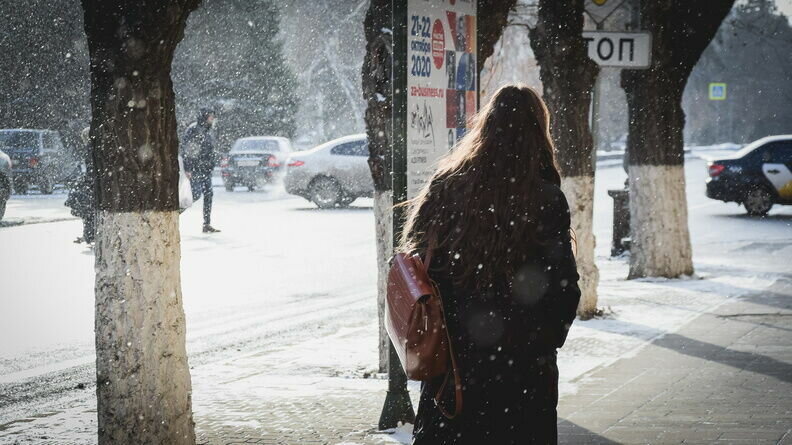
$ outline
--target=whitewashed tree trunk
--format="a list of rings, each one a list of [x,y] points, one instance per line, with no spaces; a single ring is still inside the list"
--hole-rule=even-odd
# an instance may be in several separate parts
[[[587,55],[585,43],[580,37],[584,23],[584,2],[580,0],[569,2],[550,0],[539,0],[537,4],[536,25],[529,29],[530,43],[539,65],[544,98],[550,113],[551,133],[556,151],[556,158],[562,179],[562,188],[570,205],[571,223],[577,242],[577,262],[580,279],[581,297],[577,313],[583,320],[596,314],[598,275],[598,270],[594,262],[594,236],[592,230],[593,206],[593,192],[595,171],[592,155],[594,148],[589,121],[592,93],[599,68]]]
[[[651,46],[652,62],[646,70],[622,70],[621,82],[627,97],[629,116],[629,130],[627,146],[630,197],[631,253],[629,278],[654,277],[675,277],[693,274],[692,252],[687,220],[687,209],[684,170],[684,139],[685,115],[681,102],[689,75],[732,7],[734,0],[713,0],[706,2],[695,2],[679,0],[640,1],[640,21],[652,35]]]
[[[376,191],[374,196],[375,232],[376,240],[378,275],[377,297],[379,328],[378,344],[379,356],[379,372],[387,372],[388,366],[388,336],[385,326],[385,301],[387,290],[387,279],[389,268],[389,260],[393,254],[393,234],[392,219],[393,195],[391,191]]]
[[[96,250],[96,305],[95,312],[99,444],[149,444],[190,445],[195,443],[191,405],[191,383],[185,347],[185,325],[180,282],[180,241],[177,211],[113,212],[102,211],[99,216]]]
[[[630,278],[648,277],[675,277],[693,274],[692,251],[688,225],[688,221],[684,169],[684,165],[629,165],[629,172],[631,235]]]
[[[590,176],[563,177],[561,187],[568,201],[571,214],[571,225],[576,242],[576,257],[578,272],[580,276],[579,284],[581,291],[581,297],[578,307],[578,315],[582,318],[589,318],[597,311],[597,288],[599,281],[599,272],[595,262],[595,237],[593,233],[593,212],[594,178]]]

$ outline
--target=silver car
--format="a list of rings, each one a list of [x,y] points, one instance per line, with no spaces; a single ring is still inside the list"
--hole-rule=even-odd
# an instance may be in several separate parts
[[[357,197],[369,197],[373,195],[374,186],[368,164],[368,143],[365,133],[332,140],[307,151],[293,152],[287,164],[287,171],[284,182],[286,191],[291,194],[303,197],[313,202],[320,208],[327,208],[350,205]]]

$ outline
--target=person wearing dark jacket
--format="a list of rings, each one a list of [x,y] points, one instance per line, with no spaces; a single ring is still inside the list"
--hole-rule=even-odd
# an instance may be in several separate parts
[[[70,208],[73,215],[82,219],[83,223],[83,235],[75,239],[74,243],[80,243],[84,242],[89,245],[94,242],[96,229],[96,209],[94,193],[95,181],[96,177],[93,166],[90,143],[90,129],[86,128],[81,131],[82,146],[76,151],[79,158],[79,174],[69,182],[68,186],[69,190],[65,205]]]
[[[425,253],[430,245],[434,251],[428,273],[439,287],[452,347],[457,359],[462,388],[462,410],[456,417],[447,418],[436,405],[433,397],[443,386],[444,376],[424,382],[414,430],[414,445],[557,444],[558,370],[555,351],[563,345],[576,313],[580,292],[570,233],[570,210],[560,186],[560,178],[554,159],[547,109],[539,96],[527,86],[511,85],[499,89],[476,117],[468,133],[442,161],[426,187],[409,204],[400,251]],[[449,412],[455,411],[455,385],[447,384],[439,402]]]
[[[220,231],[211,226],[211,216],[213,195],[212,184],[212,174],[216,161],[213,137],[211,130],[215,120],[215,115],[213,110],[206,108],[200,110],[197,120],[188,127],[181,142],[182,152],[185,170],[189,177],[194,201],[203,196],[203,233],[214,233]]]

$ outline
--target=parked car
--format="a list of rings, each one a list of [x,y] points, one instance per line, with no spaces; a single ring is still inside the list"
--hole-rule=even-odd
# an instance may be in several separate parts
[[[0,149],[10,156],[13,163],[13,188],[15,193],[26,194],[30,185],[36,185],[42,194],[51,194],[56,184],[64,183],[76,172],[78,165],[73,155],[66,150],[57,131],[47,130],[21,129],[1,129],[0,134]]]
[[[221,173],[226,191],[233,191],[235,186],[239,185],[246,186],[251,191],[268,183],[272,182],[280,176],[284,170],[284,164],[292,150],[290,140],[283,137],[262,136],[264,137],[248,137],[237,139],[231,149],[221,162]]]
[[[792,205],[792,135],[781,135],[762,138],[748,145],[730,157],[709,161],[706,194],[710,198],[728,202],[732,201],[742,204],[749,215],[765,215],[775,204]]]
[[[10,196],[12,185],[12,162],[9,156],[1,150],[0,152],[0,221],[3,217],[5,212],[7,202]]]
[[[368,143],[365,133],[332,140],[307,151],[293,153],[288,163],[284,184],[287,192],[304,198],[315,203],[320,208],[330,208],[336,206],[347,206],[359,197],[368,197],[373,195],[374,186],[368,164]]]

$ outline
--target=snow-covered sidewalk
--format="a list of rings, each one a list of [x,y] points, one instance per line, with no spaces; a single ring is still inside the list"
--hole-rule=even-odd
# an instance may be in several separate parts
[[[193,208],[182,216],[183,274],[196,428],[204,443],[232,443],[238,439],[270,443],[370,444],[409,441],[409,425],[393,435],[374,432],[388,382],[376,372],[377,358],[373,222],[369,201],[362,200],[351,210],[320,212],[304,201],[265,193],[228,193],[217,191],[215,218],[224,232],[212,237],[200,234],[200,210]],[[625,174],[618,168],[598,170],[595,209],[598,263],[601,274],[599,306],[606,310],[602,318],[574,323],[566,346],[559,353],[562,398],[575,397],[591,376],[623,359],[638,354],[652,342],[681,330],[695,318],[741,297],[784,286],[792,273],[792,208],[775,208],[767,218],[749,218],[737,207],[704,198],[705,163],[696,159],[687,164],[688,203],[696,276],[680,280],[627,280],[627,259],[609,259],[611,204],[605,190],[622,186]],[[96,418],[91,359],[91,252],[70,243],[80,226],[74,221],[0,228],[0,245],[12,246],[15,256],[0,255],[0,270],[11,271],[3,287],[12,291],[4,305],[14,310],[0,317],[20,340],[2,346],[0,388],[8,403],[0,406],[0,443],[95,443]],[[14,200],[14,211],[53,216],[64,212],[59,198],[27,198]],[[29,281],[22,274],[34,264],[48,280]],[[363,262],[373,266],[364,270],[349,266]],[[34,403],[24,400],[39,387]],[[415,403],[418,384],[409,385]],[[52,371],[54,365],[69,375]]]

